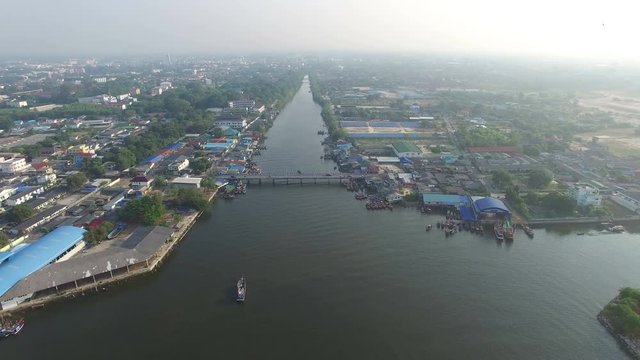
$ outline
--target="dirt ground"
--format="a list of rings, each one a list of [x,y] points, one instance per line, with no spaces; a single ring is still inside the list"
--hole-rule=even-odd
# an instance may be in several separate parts
[[[610,92],[600,92],[582,96],[579,99],[579,104],[584,107],[597,109],[608,112],[612,112],[617,120],[622,121],[627,121],[635,125],[640,125],[640,98],[632,96]]]
[[[640,156],[640,136],[635,136],[634,134],[635,128],[609,128],[602,131],[580,134],[577,137],[581,138],[583,142],[590,142],[594,137],[598,137],[598,141],[608,146],[610,152],[615,155],[623,157],[632,156]]]

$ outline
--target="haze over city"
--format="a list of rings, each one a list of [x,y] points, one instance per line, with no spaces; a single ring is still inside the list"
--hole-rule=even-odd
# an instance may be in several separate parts
[[[0,32],[3,56],[18,55],[196,53],[319,51],[325,50],[381,52],[398,51],[469,54],[516,54],[561,57],[589,57],[608,60],[633,60],[640,57],[640,49],[633,45],[640,30],[640,25],[635,19],[639,6],[636,2],[620,0],[608,1],[506,1],[502,0],[472,1],[465,0],[443,1],[400,0],[396,1],[373,0],[369,1],[345,0],[310,1],[288,0],[203,1],[199,0],[174,1],[160,0],[94,2],[73,0],[56,1],[28,0],[4,4],[4,28],[17,30]]]

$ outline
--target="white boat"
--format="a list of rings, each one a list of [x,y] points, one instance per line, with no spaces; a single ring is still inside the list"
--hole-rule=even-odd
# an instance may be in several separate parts
[[[240,277],[242,278],[237,282],[237,296],[236,301],[239,302],[243,302],[245,301],[246,293],[246,282],[244,277]]]

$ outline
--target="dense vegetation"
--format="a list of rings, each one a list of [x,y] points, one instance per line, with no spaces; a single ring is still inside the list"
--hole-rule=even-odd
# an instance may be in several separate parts
[[[36,214],[36,210],[32,208],[26,204],[20,204],[11,208],[6,214],[6,219],[12,222],[20,223]]]
[[[128,201],[124,207],[119,212],[120,218],[126,221],[139,223],[146,225],[156,225],[160,223],[165,214],[166,210],[162,200],[162,196],[155,192],[154,194],[145,196],[139,199],[135,199]]]
[[[624,335],[633,337],[640,338],[640,289],[626,287],[621,289],[618,297],[604,308],[604,314],[611,323],[616,331]]]
[[[84,173],[76,173],[70,175],[66,178],[67,188],[72,191],[76,190],[80,188],[86,183],[88,182],[88,180]]]

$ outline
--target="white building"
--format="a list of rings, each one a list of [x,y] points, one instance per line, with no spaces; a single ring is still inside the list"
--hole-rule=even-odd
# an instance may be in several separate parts
[[[107,82],[107,78],[105,77],[96,77],[98,78],[94,78],[93,81],[97,83],[105,83]]]
[[[2,202],[17,193],[17,188],[13,186],[6,186],[1,188],[0,189],[0,202]]]
[[[239,117],[237,118],[229,118],[219,119],[215,121],[214,125],[217,127],[229,127],[237,129],[242,129],[247,126],[247,124],[246,119]]]
[[[163,89],[160,87],[153,87],[150,92],[151,96],[157,96],[162,94],[163,93]]]
[[[30,200],[35,197],[35,196],[44,192],[44,186],[34,186],[28,190],[20,193],[15,194],[4,201],[7,206],[14,206],[22,204]]]
[[[576,200],[578,206],[583,207],[592,205],[597,207],[601,206],[602,197],[601,196],[598,189],[590,186],[586,184],[577,183],[568,188],[568,195],[572,198]]]
[[[15,99],[8,102],[8,106],[16,108],[28,107],[28,102],[24,100],[17,100]]]
[[[230,108],[243,108],[247,109],[250,111],[254,110],[255,104],[255,100],[251,100],[243,99],[245,100],[241,100],[229,101],[228,104]]]
[[[4,175],[15,174],[25,171],[29,166],[26,162],[25,158],[13,158],[5,160],[4,158],[0,157],[0,175]]]
[[[174,172],[179,172],[185,169],[189,166],[189,160],[185,157],[181,157],[176,160],[168,165],[168,170]]]

